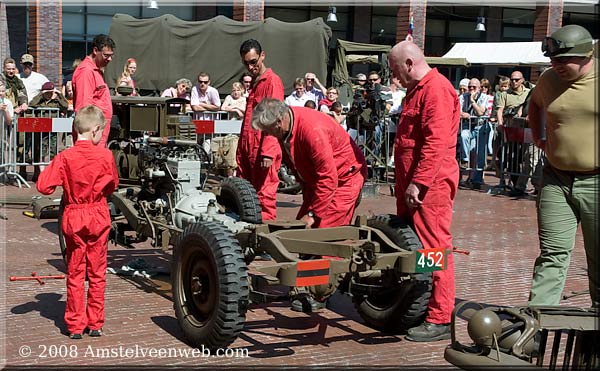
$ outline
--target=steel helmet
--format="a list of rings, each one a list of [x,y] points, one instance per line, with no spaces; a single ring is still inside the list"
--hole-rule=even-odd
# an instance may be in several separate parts
[[[542,43],[542,49],[544,56],[549,57],[578,56],[583,57],[591,55],[593,48],[593,40],[591,34],[583,27],[575,24],[562,27],[551,34],[551,36],[545,38]]]
[[[502,333],[502,327],[500,318],[496,313],[488,309],[483,309],[478,311],[469,319],[467,327],[468,334],[474,342],[476,344],[483,347],[491,347],[493,344],[493,336],[499,337]]]

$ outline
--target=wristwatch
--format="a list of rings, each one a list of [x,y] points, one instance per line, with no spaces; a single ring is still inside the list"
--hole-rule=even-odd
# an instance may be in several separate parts
[[[315,213],[311,210],[307,212],[307,216],[312,217],[310,218],[315,218]]]

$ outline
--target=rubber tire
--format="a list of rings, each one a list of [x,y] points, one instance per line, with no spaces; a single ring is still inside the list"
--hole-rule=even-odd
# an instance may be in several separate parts
[[[256,191],[250,182],[244,179],[237,177],[230,177],[224,179],[221,183],[221,189],[220,194],[217,198],[217,202],[226,208],[227,212],[232,212],[238,215],[242,221],[255,224],[262,224],[262,215],[260,203]]]
[[[180,236],[174,248],[172,264],[172,291],[175,313],[180,327],[190,345],[198,348],[204,346],[212,351],[225,348],[237,338],[244,325],[248,302],[249,291],[247,269],[240,246],[229,230],[221,224],[212,222],[190,224]],[[202,277],[203,287],[209,288],[201,295],[192,295],[192,276]]]
[[[426,314],[429,300],[431,296],[432,282],[432,272],[411,274],[411,280],[405,281],[390,295],[389,290],[380,297],[369,297],[365,298],[361,295],[353,296],[356,309],[362,318],[373,328],[386,331],[404,331],[421,323]],[[422,245],[413,229],[402,219],[394,215],[380,215],[368,220],[368,225],[381,231],[397,245],[401,248],[410,251],[422,249]]]

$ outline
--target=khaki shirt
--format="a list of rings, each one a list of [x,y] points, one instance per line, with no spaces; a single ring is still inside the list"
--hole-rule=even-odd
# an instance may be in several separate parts
[[[497,107],[507,107],[505,108],[517,107],[523,104],[529,95],[530,89],[522,86],[523,90],[521,92],[513,91],[511,88],[507,91],[500,94]],[[526,113],[523,114],[526,115]]]
[[[566,82],[560,79],[553,69],[546,70],[541,76],[531,98],[536,106],[547,112],[546,121],[546,136],[545,153],[550,164],[559,170],[584,172],[597,170],[598,166],[597,148],[598,132],[597,76],[598,60],[594,58],[594,67],[585,75],[573,82]]]

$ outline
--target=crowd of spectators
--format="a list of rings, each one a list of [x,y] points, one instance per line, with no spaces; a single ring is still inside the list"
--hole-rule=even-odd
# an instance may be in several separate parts
[[[531,90],[524,80],[521,71],[514,71],[510,77],[497,76],[493,84],[486,78],[461,79],[457,91],[461,108],[461,123],[457,144],[457,158],[467,179],[460,179],[460,188],[482,189],[484,170],[495,170],[498,174],[501,167],[506,165],[500,163],[502,138],[501,129],[507,120],[525,116],[527,98]],[[336,87],[325,87],[315,73],[309,71],[294,80],[292,93],[284,99],[286,105],[312,107],[333,117],[350,135],[355,141],[370,146],[367,150],[376,160],[367,160],[374,167],[387,166],[382,162],[385,152],[388,166],[393,166],[392,145],[406,90],[394,78],[385,85],[378,71],[372,71],[367,74],[359,73],[353,79],[352,89],[364,95],[365,90],[372,90],[376,86],[385,105],[386,115],[379,120],[367,135],[372,137],[371,143],[346,121],[351,102],[344,105],[338,101],[339,92]],[[253,84],[253,76],[245,71],[231,87],[231,93],[222,101],[216,88],[211,85],[210,76],[205,72],[200,72],[195,83],[185,78],[178,79],[173,86],[166,89],[161,93],[162,97],[182,98],[190,102],[182,106],[181,113],[191,113],[194,119],[213,119],[211,112],[229,112],[229,119],[242,119],[246,108],[246,101]],[[27,109],[35,96],[41,93],[44,83],[49,82],[47,78],[33,70],[33,56],[25,53],[21,59],[22,73],[18,75],[14,60],[6,58],[1,82],[5,91],[3,101],[9,101],[12,107],[4,102],[5,121],[9,122],[21,112]],[[128,58],[115,85],[131,87],[131,95],[139,94],[134,79],[138,65],[134,58]],[[66,102],[67,108],[61,111],[61,116],[70,116],[73,112],[73,87],[71,81],[64,81],[61,91],[51,88],[55,101]],[[525,196],[528,177],[515,175],[511,179],[513,196]],[[528,162],[521,156],[521,170],[528,173],[539,161],[538,157]],[[33,102],[37,105],[44,99],[37,99]],[[72,64],[75,69],[80,59]],[[391,140],[385,141],[386,132]],[[115,88],[114,95],[121,94]],[[19,78],[20,83],[16,81],[14,76]],[[526,161],[530,166],[524,166]]]
[[[461,124],[457,151],[461,167],[467,174],[466,180],[461,179],[459,184],[461,188],[480,190],[484,182],[483,175],[485,170],[496,170],[497,175],[503,171],[510,175],[507,179],[511,182],[509,196],[520,197],[527,195],[527,185],[531,174],[536,175],[530,179],[534,188],[532,193],[537,194],[539,176],[535,169],[539,167],[540,153],[529,144],[513,142],[508,144],[503,133],[508,126],[523,130],[527,128],[527,106],[529,97],[534,85],[525,81],[521,71],[514,70],[509,77],[500,75],[496,77],[497,82],[493,89],[488,79],[482,78],[463,79],[459,84],[459,101],[461,109]]]

